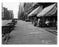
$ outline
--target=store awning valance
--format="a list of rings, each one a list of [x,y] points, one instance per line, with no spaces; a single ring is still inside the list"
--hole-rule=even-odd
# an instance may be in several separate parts
[[[42,7],[38,6],[40,7],[38,7],[35,9],[29,14],[28,13],[28,18],[30,16],[34,16],[34,15],[39,13],[40,11],[41,13]]]
[[[45,8],[39,13],[38,13],[37,17],[44,16],[50,16],[56,13],[57,10],[56,5],[57,4],[53,4]]]

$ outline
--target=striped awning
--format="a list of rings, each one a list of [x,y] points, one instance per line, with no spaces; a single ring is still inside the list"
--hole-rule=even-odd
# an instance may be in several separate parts
[[[33,15],[37,14],[42,11],[42,7],[40,6],[35,9],[29,14],[28,13],[28,17],[31,16],[35,16]]]
[[[39,13],[38,13],[37,17],[44,16],[50,16],[56,13],[57,10],[56,5],[57,4],[53,4],[45,8]]]

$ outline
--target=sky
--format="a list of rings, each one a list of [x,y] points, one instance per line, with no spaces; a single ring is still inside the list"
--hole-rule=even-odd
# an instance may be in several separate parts
[[[18,2],[8,2],[10,3],[4,2],[3,4],[3,8],[4,7],[8,8],[8,10],[13,10],[14,16],[14,18],[18,18],[18,12],[20,3]]]

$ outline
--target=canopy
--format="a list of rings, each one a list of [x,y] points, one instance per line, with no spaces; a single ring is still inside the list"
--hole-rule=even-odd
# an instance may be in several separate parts
[[[28,13],[28,18],[30,16],[34,16],[34,15],[39,13],[40,11],[41,13],[42,7],[40,6],[35,9],[29,14]]]
[[[45,8],[39,13],[38,13],[37,17],[44,16],[50,16],[54,14],[55,14],[57,9],[56,8],[56,4],[53,4]]]

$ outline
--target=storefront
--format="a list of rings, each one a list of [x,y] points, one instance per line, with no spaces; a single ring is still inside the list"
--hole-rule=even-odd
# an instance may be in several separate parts
[[[56,26],[57,16],[57,9],[56,4],[53,4],[45,8],[39,13],[38,14],[37,16],[39,20],[40,17],[39,25],[42,26],[40,25],[44,26],[42,25],[47,26]]]
[[[29,14],[28,15],[29,18],[32,22],[33,24],[33,20],[34,22],[36,18],[37,20],[37,14],[41,12],[42,10],[42,6],[40,6],[35,9]]]

